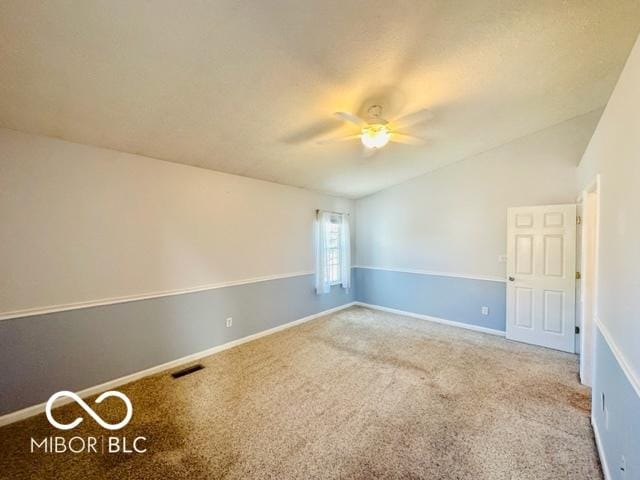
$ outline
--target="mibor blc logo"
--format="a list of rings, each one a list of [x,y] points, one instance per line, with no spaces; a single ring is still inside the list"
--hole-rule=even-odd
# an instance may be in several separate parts
[[[147,441],[146,437],[138,436],[131,439],[124,436],[74,436],[70,438],[59,436],[53,436],[45,437],[39,440],[31,438],[31,452],[56,453],[70,453],[74,454],[83,453],[105,454],[116,453],[145,453],[146,449],[143,444]],[[95,403],[100,404],[107,398],[116,397],[124,403],[126,410],[124,418],[120,421],[113,424],[107,422],[102,418],[83,400],[76,393],[69,391],[59,391],[51,396],[46,404],[45,413],[50,424],[57,429],[65,431],[73,429],[83,422],[84,417],[78,417],[69,423],[61,423],[54,418],[52,410],[55,402],[59,399],[65,397],[70,398],[76,403],[102,428],[113,431],[123,429],[130,421],[133,414],[133,407],[129,398],[121,392],[115,391],[108,391],[103,393],[96,398]]]
[[[51,396],[47,402],[45,410],[48,421],[55,427],[61,430],[69,430],[74,428],[82,422],[83,418],[79,417],[69,424],[61,424],[54,419],[51,411],[54,403],[58,399],[64,397],[72,398],[78,404],[103,428],[111,430],[117,430],[122,428],[128,424],[133,414],[133,410],[131,402],[127,396],[120,392],[116,391],[108,391],[103,393],[96,398],[95,403],[99,404],[105,399],[111,397],[116,397],[121,399],[125,404],[127,411],[125,417],[121,422],[114,424],[107,423],[76,394],[69,391],[60,391]]]

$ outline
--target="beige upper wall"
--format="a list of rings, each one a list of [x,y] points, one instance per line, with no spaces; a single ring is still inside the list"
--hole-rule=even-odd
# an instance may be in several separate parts
[[[635,45],[580,164],[578,172],[580,186],[584,187],[591,183],[597,174],[601,176],[599,261],[597,315],[608,331],[633,372],[637,381],[640,377],[640,258],[640,38]]]
[[[314,209],[319,208],[351,212],[353,201],[266,182],[38,136],[0,129],[0,279],[0,313],[18,310],[164,291],[294,272],[308,272],[314,270],[313,233]]]
[[[357,261],[359,265],[505,278],[506,263],[498,262],[498,256],[506,254],[506,208],[514,206],[567,203],[574,203],[577,195],[576,167],[602,111],[598,110],[575,118],[492,150],[357,201]]]

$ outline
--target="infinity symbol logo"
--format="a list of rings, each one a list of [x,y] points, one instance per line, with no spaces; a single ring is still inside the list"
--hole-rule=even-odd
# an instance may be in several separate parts
[[[113,430],[117,430],[122,428],[128,424],[132,416],[132,405],[128,397],[122,393],[117,391],[108,391],[103,393],[96,398],[95,403],[100,403],[107,398],[112,397],[118,397],[124,402],[127,408],[127,413],[125,417],[121,422],[114,424],[107,423],[76,394],[70,391],[59,391],[50,397],[46,404],[45,412],[48,420],[54,427],[63,430],[69,430],[74,428],[82,422],[83,418],[79,417],[70,423],[66,424],[62,424],[56,421],[53,417],[51,411],[54,403],[58,398],[65,397],[71,398],[85,410],[99,425],[106,429]]]

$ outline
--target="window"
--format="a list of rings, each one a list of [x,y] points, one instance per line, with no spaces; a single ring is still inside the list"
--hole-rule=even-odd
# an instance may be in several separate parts
[[[341,285],[345,290],[350,288],[351,273],[349,216],[345,214],[322,211],[317,211],[315,234],[316,240],[316,270],[315,285],[317,294],[329,294],[333,285]]]
[[[326,226],[327,230],[326,234],[327,242],[326,263],[325,274],[326,276],[325,281],[331,285],[339,284],[341,281],[341,224],[341,217],[337,215],[331,215],[330,220]]]

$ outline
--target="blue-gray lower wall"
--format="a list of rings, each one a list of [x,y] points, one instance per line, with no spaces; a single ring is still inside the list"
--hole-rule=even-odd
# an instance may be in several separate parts
[[[332,308],[357,300],[364,302],[499,330],[505,330],[505,285],[499,282],[354,268],[352,282],[354,287],[349,293],[335,286],[329,295],[316,296],[312,274],[197,292],[25,317],[0,321],[0,364],[3,370],[0,380],[0,415],[43,402],[53,393],[63,389],[77,391],[189,355]],[[489,316],[481,316],[480,311],[482,305],[489,306]],[[233,327],[225,328],[225,318],[234,317]]]
[[[356,297],[357,301],[473,325],[504,331],[506,327],[506,285],[502,282],[453,277],[362,268],[355,268]],[[489,314],[485,316],[481,314],[481,306],[489,306]]]
[[[0,321],[0,415],[46,401],[51,394],[62,389],[77,391],[198,352],[332,308],[354,301],[354,291],[347,292],[339,287],[334,287],[329,295],[316,296],[313,275],[299,276],[191,293]],[[225,328],[226,317],[233,317],[233,327]]]
[[[595,367],[594,384],[592,390],[592,416],[596,433],[599,438],[600,454],[608,468],[611,480],[626,479],[640,479],[640,398],[622,369],[605,338],[600,331],[596,328],[595,349]],[[626,460],[626,470],[622,473],[621,464],[623,456]]]

